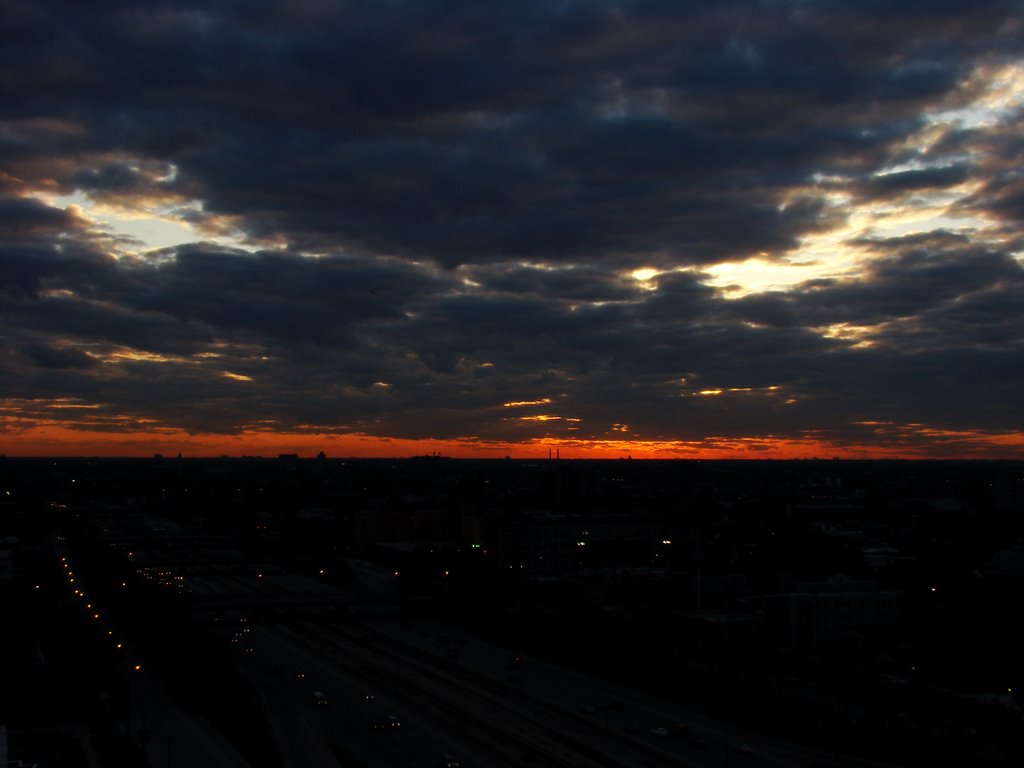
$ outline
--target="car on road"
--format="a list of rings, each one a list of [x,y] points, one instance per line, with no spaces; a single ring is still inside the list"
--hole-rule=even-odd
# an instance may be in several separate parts
[[[437,763],[437,768],[460,768],[460,763],[453,755],[447,754],[443,754],[439,759]]]
[[[751,755],[755,752],[749,744],[743,743],[741,744],[734,744],[732,748],[735,751],[744,754]]]
[[[312,701],[315,706],[327,706],[328,702],[328,699],[325,693],[321,691],[312,691]]]
[[[660,726],[655,726],[650,729],[651,734],[660,737],[666,737],[669,735],[669,731],[667,728]]]

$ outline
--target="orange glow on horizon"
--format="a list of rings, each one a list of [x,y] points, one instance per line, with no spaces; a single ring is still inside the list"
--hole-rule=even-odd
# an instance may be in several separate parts
[[[283,453],[294,453],[305,459],[315,457],[322,451],[330,458],[395,458],[437,454],[453,458],[491,458],[540,459],[557,449],[562,459],[777,459],[836,458],[851,459],[916,459],[945,458],[1024,459],[1024,433],[949,432],[915,425],[916,442],[905,429],[899,440],[888,443],[840,443],[814,437],[782,438],[774,436],[712,437],[691,441],[587,439],[545,437],[515,442],[482,440],[478,438],[434,439],[391,438],[360,434],[248,431],[237,434],[191,434],[182,430],[162,429],[158,431],[121,432],[75,429],[53,424],[42,426],[14,426],[8,421],[0,453],[22,457],[90,456],[99,457],[135,457],[184,455],[191,458],[226,456],[262,456],[272,458]]]

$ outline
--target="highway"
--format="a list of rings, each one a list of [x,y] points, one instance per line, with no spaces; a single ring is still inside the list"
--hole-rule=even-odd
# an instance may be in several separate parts
[[[660,752],[670,752],[685,764],[705,766],[760,765],[793,766],[830,766],[846,768],[892,768],[885,764],[812,748],[743,730],[730,723],[713,719],[699,712],[540,660],[519,654],[522,659],[515,686],[524,698],[559,707],[576,721],[599,722],[612,734],[647,742]],[[376,634],[381,644],[396,644],[407,652],[443,665],[456,649],[458,667],[505,682],[512,676],[506,668],[512,651],[483,641],[474,635],[434,622],[418,621],[410,626],[395,619],[367,622],[363,631]],[[673,725],[686,725],[686,737],[655,737],[650,730],[661,727],[672,732]],[[750,748],[749,752],[737,751],[745,744]]]
[[[462,636],[438,635],[423,627],[403,631],[396,623],[347,621],[324,625],[314,624],[253,626],[246,638],[253,652],[240,655],[246,670],[261,685],[287,765],[355,768],[381,765],[433,768],[444,753],[455,755],[463,767],[536,768],[707,768],[791,766],[801,768],[810,764],[811,752],[784,753],[727,729],[689,723],[689,733],[673,735],[670,728],[683,722],[673,707],[627,691],[609,691],[607,685],[528,658],[511,670],[509,651]],[[372,729],[370,723],[395,716],[402,726]],[[328,706],[315,706],[312,691],[326,692]],[[651,729],[669,729],[669,735],[658,735]]]
[[[211,768],[249,768],[249,764],[225,738],[202,717],[190,708],[174,701],[166,695],[158,676],[152,671],[142,655],[113,620],[105,606],[92,604],[92,592],[84,576],[78,571],[75,559],[63,536],[55,531],[50,540],[53,553],[68,582],[65,599],[79,611],[87,623],[93,617],[97,633],[103,634],[118,651],[119,659],[110,665],[121,670],[128,682],[128,708],[123,726],[126,732],[139,741],[147,762],[151,768],[177,768],[202,765]]]
[[[239,666],[259,692],[275,742],[287,768],[368,768],[375,766],[430,768],[443,765],[442,755],[454,755],[464,768],[807,768],[811,766],[878,768],[877,764],[830,754],[752,734],[669,703],[511,651],[432,621],[401,622],[392,615],[327,621],[257,624],[238,618],[221,623]],[[153,764],[171,766],[192,762],[228,766],[245,764],[235,751],[189,710],[169,704],[145,664],[132,676],[131,730],[147,733],[146,752]],[[82,608],[93,608],[65,548],[55,547],[67,574],[70,600]],[[122,634],[105,619],[96,623],[116,642]],[[313,691],[326,693],[326,706],[315,703]]]

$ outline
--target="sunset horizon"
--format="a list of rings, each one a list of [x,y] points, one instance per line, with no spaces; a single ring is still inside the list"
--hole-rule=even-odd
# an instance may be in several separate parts
[[[113,440],[99,432],[88,438],[74,430],[41,428],[19,436],[16,442],[7,443],[0,452],[13,458],[149,458],[154,456],[192,458],[275,458],[283,454],[313,459],[322,454],[329,459],[396,459],[432,456],[456,459],[576,460],[643,459],[662,460],[825,460],[957,460],[1024,461],[1024,441],[1016,433],[945,435],[947,444],[943,449],[931,443],[921,445],[885,446],[865,444],[839,444],[809,440],[774,440],[770,438],[708,439],[700,442],[662,441],[576,441],[544,438],[524,443],[496,443],[471,440],[442,440],[390,438],[359,434],[331,435],[305,435],[294,433],[244,433],[237,435],[128,434]]]

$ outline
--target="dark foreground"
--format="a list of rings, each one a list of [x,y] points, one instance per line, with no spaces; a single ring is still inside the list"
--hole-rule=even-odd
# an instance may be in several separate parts
[[[448,766],[1024,765],[1022,696],[1024,465],[992,462],[471,462],[429,458],[398,461],[303,461],[286,456],[276,460],[0,460],[0,658],[2,673],[0,758],[45,766]]]

